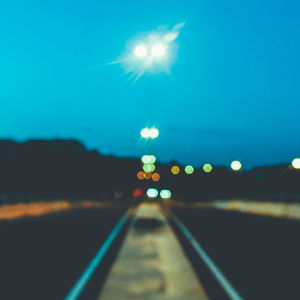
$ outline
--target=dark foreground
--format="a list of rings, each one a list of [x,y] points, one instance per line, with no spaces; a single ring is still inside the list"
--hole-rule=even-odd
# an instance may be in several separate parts
[[[98,210],[86,210],[69,212],[45,217],[26,219],[10,222],[0,222],[0,299],[6,300],[25,299],[35,300],[48,299],[54,300],[63,298],[67,293],[108,235],[120,217],[126,210],[128,205],[124,205],[114,208],[106,208]]]
[[[214,210],[186,209],[173,209],[176,214],[190,230],[223,272],[229,280],[237,289],[244,298],[256,300],[261,299],[300,299],[300,288],[299,284],[300,268],[300,241],[299,237],[300,229],[300,222],[296,221],[251,215],[234,212],[218,211]]]

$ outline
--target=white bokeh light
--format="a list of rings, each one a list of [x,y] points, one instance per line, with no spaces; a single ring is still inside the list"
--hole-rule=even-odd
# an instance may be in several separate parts
[[[146,46],[142,45],[139,45],[134,48],[134,52],[135,56],[142,58],[143,57],[147,56],[148,52],[148,50]]]
[[[241,170],[242,166],[241,162],[240,162],[236,160],[237,161],[233,161],[231,164],[231,166],[232,170],[237,171]]]
[[[157,128],[151,128],[149,131],[149,137],[153,139],[157,138],[159,134],[159,132]]]
[[[300,169],[300,158],[296,158],[292,161],[292,165],[294,169]]]
[[[165,47],[161,44],[158,44],[154,45],[151,49],[151,54],[155,57],[159,57],[164,56],[166,51]]]

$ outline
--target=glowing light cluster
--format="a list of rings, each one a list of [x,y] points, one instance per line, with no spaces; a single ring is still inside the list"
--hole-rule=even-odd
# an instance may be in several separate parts
[[[153,127],[154,128],[143,128],[140,133],[142,138],[148,139],[151,138],[149,139],[154,139],[158,137],[159,136],[159,132],[157,128]]]
[[[232,161],[231,166],[232,170],[237,171],[241,170],[242,166],[241,162],[240,162],[236,160],[237,161]]]
[[[213,168],[211,164],[207,163],[203,165],[203,171],[207,173],[210,173],[211,172]]]
[[[155,188],[149,188],[146,193],[149,198],[154,198],[158,197],[158,194],[163,199],[167,199],[171,198],[172,194],[170,190],[166,189],[162,189],[159,194],[159,192],[156,188]]]
[[[145,45],[139,45],[134,48],[134,52],[135,56],[140,57],[145,57],[149,55],[151,55],[154,57],[159,57],[165,55],[166,51],[166,47],[162,44],[155,44],[150,47],[150,51],[149,51],[147,46]]]
[[[181,169],[177,166],[173,166],[171,169],[172,174],[175,175],[179,174],[180,170]]]
[[[194,167],[190,165],[187,165],[185,168],[185,170],[186,174],[191,175],[194,171]]]
[[[300,158],[295,158],[292,162],[292,167],[295,169],[300,169]]]

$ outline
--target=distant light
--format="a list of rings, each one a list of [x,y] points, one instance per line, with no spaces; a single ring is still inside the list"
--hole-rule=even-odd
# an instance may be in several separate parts
[[[136,48],[135,46],[134,53],[137,57],[143,57],[147,56],[148,52],[147,48],[143,45],[138,45]]]
[[[231,164],[231,166],[232,170],[237,171],[241,170],[242,166],[242,164],[238,161],[233,161]]]
[[[185,170],[186,174],[190,174],[189,175],[193,173],[194,171],[194,167],[190,165],[187,165],[185,168]]]
[[[150,136],[150,129],[149,128],[146,128],[142,129],[140,133],[143,138],[149,138]]]
[[[151,50],[151,54],[156,57],[159,57],[164,55],[165,53],[165,47],[163,45],[159,44],[155,45],[154,45]]]
[[[161,190],[160,195],[161,198],[164,199],[169,199],[171,196],[171,191],[169,190]]]
[[[179,174],[180,170],[181,169],[177,166],[173,166],[171,169],[172,174],[176,175]]]
[[[141,159],[141,160],[144,164],[148,164],[149,163],[153,164],[156,162],[156,158],[155,155],[143,155]]]
[[[132,194],[133,194],[134,197],[138,197],[143,195],[143,190],[139,188],[138,188],[134,190]]]
[[[210,173],[211,172],[213,168],[211,164],[207,163],[208,164],[204,164],[203,167],[203,171],[207,173]]]
[[[149,137],[153,139],[157,138],[159,134],[159,132],[157,128],[151,128],[149,132]]]
[[[150,198],[156,198],[158,195],[158,190],[154,188],[149,188],[147,191],[147,196]]]
[[[149,179],[152,178],[152,173],[150,172],[146,172],[145,175],[145,179]]]
[[[150,163],[150,159],[149,155],[143,155],[141,159],[141,161],[145,164]]]
[[[156,161],[156,157],[153,155],[149,155],[149,163],[150,163],[154,164]]]
[[[154,139],[158,137],[159,133],[158,129],[156,128],[143,128],[140,133],[142,137],[147,139],[149,138]]]
[[[300,169],[300,158],[295,158],[292,162],[292,164],[293,168],[298,169]]]
[[[145,178],[145,173],[141,171],[140,170],[137,174],[137,178],[140,180],[146,179]]]
[[[155,165],[150,163],[146,163],[148,164],[144,164],[143,169],[146,173],[153,172],[155,169]]]
[[[152,176],[152,180],[156,182],[160,180],[160,175],[157,173],[153,173]]]

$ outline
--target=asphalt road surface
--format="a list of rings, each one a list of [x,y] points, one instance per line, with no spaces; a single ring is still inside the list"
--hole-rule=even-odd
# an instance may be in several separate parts
[[[189,209],[173,209],[173,211],[190,230],[199,242],[216,263],[229,280],[245,299],[251,299],[255,300],[262,299],[300,299],[300,287],[299,283],[300,273],[300,222],[284,219],[252,215],[236,212],[232,212],[217,210]]]

